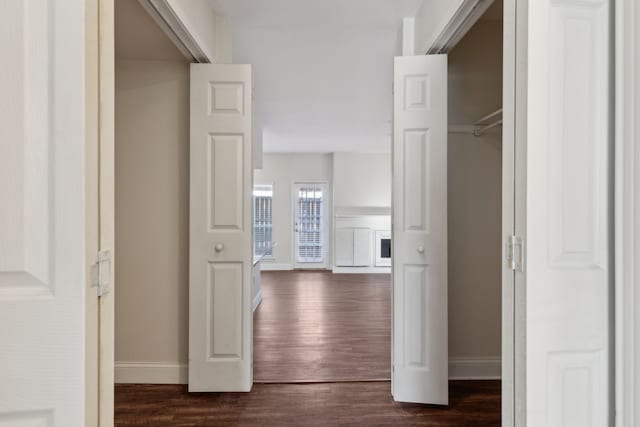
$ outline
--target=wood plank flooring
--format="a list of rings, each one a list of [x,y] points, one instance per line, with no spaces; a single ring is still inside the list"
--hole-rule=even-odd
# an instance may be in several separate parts
[[[115,426],[122,426],[292,426],[391,426],[414,425],[449,427],[453,426],[472,427],[500,426],[500,381],[450,381],[450,405],[446,407],[394,403],[390,397],[390,382],[303,384],[255,384],[251,393],[188,393],[183,385],[115,385]]]
[[[284,272],[263,272],[261,276],[262,282],[263,301],[254,314],[254,382],[320,382],[382,380],[390,380],[390,363],[391,293],[390,274],[334,274],[323,271],[288,271]]]
[[[447,427],[456,426],[500,426],[500,381],[450,381],[450,405],[446,407],[396,403],[392,400],[389,381],[365,382],[333,382],[298,384],[262,384],[258,382],[321,381],[337,381],[390,378],[390,277],[386,275],[334,275],[324,272],[264,272],[262,283],[264,298],[254,317],[254,375],[256,383],[250,393],[189,393],[184,385],[161,385],[123,384],[115,386],[115,426],[122,426],[335,426],[391,426],[414,425]]]

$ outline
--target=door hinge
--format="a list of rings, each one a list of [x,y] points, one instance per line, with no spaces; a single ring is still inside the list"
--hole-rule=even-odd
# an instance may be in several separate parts
[[[96,262],[91,267],[91,287],[96,288],[98,298],[109,292],[110,288],[111,264],[111,250],[103,250],[98,252]]]
[[[508,267],[512,270],[523,272],[523,241],[522,237],[512,235],[507,237],[506,252],[506,258]]]

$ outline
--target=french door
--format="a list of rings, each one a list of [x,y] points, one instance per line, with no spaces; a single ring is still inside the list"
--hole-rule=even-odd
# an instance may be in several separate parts
[[[293,191],[294,209],[294,234],[295,268],[326,268],[327,264],[327,211],[328,189],[327,183],[312,182],[310,183],[295,183]]]

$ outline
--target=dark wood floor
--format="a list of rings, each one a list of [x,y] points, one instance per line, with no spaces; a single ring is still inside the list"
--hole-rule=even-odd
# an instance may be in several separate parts
[[[271,272],[262,274],[264,299],[254,316],[254,376],[256,383],[250,393],[188,393],[185,385],[115,385],[115,426],[235,426],[346,425],[363,426],[384,425],[388,426],[417,425],[446,427],[455,426],[500,426],[500,381],[454,381],[450,383],[450,405],[446,407],[394,403],[390,393],[390,382],[335,382],[296,384],[262,384],[257,382],[318,381],[336,381],[390,378],[390,277],[386,275],[334,275],[322,272]]]
[[[388,382],[302,384],[256,384],[250,393],[187,393],[186,386],[174,385],[115,385],[115,426],[122,426],[291,426],[295,425],[314,426],[400,426],[405,425],[479,427],[500,425],[500,381],[451,381],[450,386],[450,405],[446,407],[393,403]]]
[[[263,300],[254,315],[254,382],[301,382],[390,380],[390,363],[391,293],[390,274],[333,274],[329,272],[314,271],[310,272],[297,271],[293,272],[262,272]]]

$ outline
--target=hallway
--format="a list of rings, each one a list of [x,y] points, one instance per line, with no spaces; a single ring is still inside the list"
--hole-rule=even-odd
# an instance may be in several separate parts
[[[263,300],[254,313],[254,381],[258,383],[283,382],[321,382],[390,380],[390,363],[391,295],[390,276],[385,274],[334,274],[324,271],[262,272],[262,284]]]

